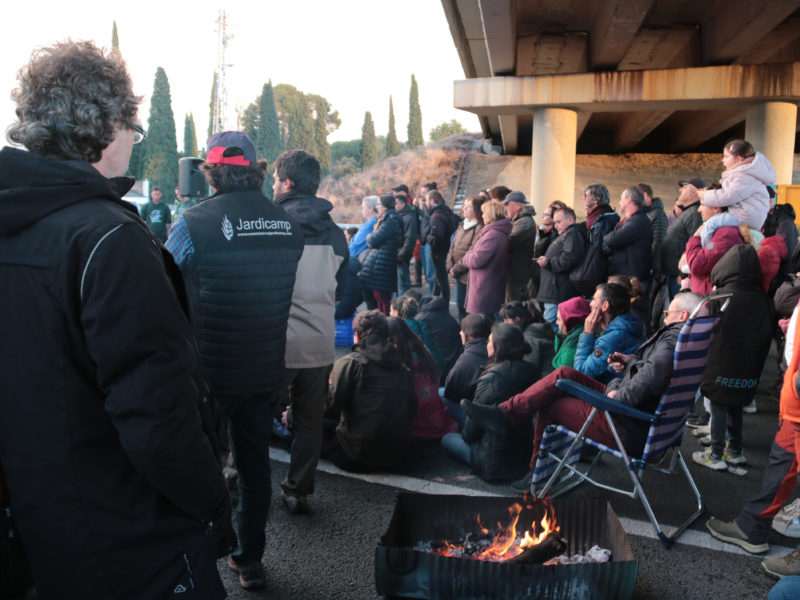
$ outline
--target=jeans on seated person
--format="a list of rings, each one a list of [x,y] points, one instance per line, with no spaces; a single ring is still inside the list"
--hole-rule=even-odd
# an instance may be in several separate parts
[[[469,466],[471,466],[471,451],[469,445],[465,442],[460,433],[448,433],[443,436],[441,440],[442,446],[449,455],[460,462]]]
[[[447,399],[444,395],[444,389],[442,386],[439,390],[440,397],[443,403],[452,417],[456,422],[458,424],[459,430],[463,429],[464,424],[466,419],[466,415],[458,402]]]
[[[788,576],[783,578],[773,587],[768,596],[768,600],[792,600],[800,598],[800,576]]]

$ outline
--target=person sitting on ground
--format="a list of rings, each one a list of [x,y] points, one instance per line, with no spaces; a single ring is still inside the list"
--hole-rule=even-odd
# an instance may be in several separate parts
[[[461,329],[460,334],[464,350],[458,359],[445,380],[443,401],[460,428],[464,426],[465,416],[459,405],[460,400],[464,398],[473,399],[479,377],[486,367],[488,362],[487,346],[488,338],[491,333],[493,321],[484,315],[466,315],[461,321]]]
[[[532,453],[527,476],[512,486],[519,493],[529,490],[545,426],[552,424],[561,424],[574,431],[579,431],[594,407],[583,400],[566,395],[554,385],[558,379],[568,379],[643,411],[653,413],[667,388],[673,373],[674,352],[680,330],[685,322],[702,301],[702,296],[688,292],[677,295],[670,304],[663,327],[644,343],[631,355],[616,353],[611,357],[604,355],[609,365],[622,376],[614,379],[607,385],[570,367],[560,367],[524,391],[495,406],[482,406],[474,402],[462,401],[461,406],[471,421],[498,435],[503,435],[512,427],[521,423],[527,424],[536,416]],[[647,422],[615,414],[614,421],[624,448],[631,455],[641,455],[651,425]],[[586,431],[587,437],[610,447],[615,447],[615,439],[605,418],[595,418]]]
[[[440,372],[441,383],[443,383],[447,375],[456,361],[462,350],[460,335],[460,327],[458,321],[449,313],[449,303],[441,296],[423,296],[419,302],[419,311],[415,318],[425,325],[429,331],[437,348],[441,363],[437,362]]]
[[[554,332],[550,324],[545,322],[541,311],[534,301],[522,302],[516,301],[505,305],[500,311],[500,315],[504,322],[513,324],[521,329],[526,341],[533,350],[523,357],[537,369],[537,379],[548,373],[552,370],[552,362],[554,355]]]
[[[709,206],[728,207],[731,214],[738,219],[740,223],[759,231],[763,225],[770,207],[770,198],[766,187],[776,181],[776,173],[769,160],[761,152],[756,152],[749,141],[738,139],[727,143],[724,148],[722,163],[726,168],[721,177],[721,189],[713,189],[699,190],[701,201]]]
[[[769,550],[770,529],[773,525],[773,518],[796,492],[799,466],[797,452],[800,447],[800,381],[798,377],[800,370],[800,327],[796,327],[797,320],[797,309],[792,324],[796,326],[787,330],[787,339],[792,341],[791,359],[785,373],[780,395],[779,414],[779,425],[772,444],[769,457],[759,493],[746,502],[735,519],[729,522],[712,517],[705,524],[713,537],[728,543],[736,545],[753,554],[763,554]],[[778,578],[800,575],[800,544],[793,551],[783,556],[777,556],[763,560],[761,564],[765,571]]]
[[[575,355],[579,338],[583,331],[584,322],[591,311],[590,303],[579,295],[559,304],[557,308],[557,324],[559,331],[554,340],[554,348],[555,352],[552,362],[553,370],[565,366],[574,367]]]
[[[415,296],[419,295],[415,290],[410,290],[401,296],[396,297],[391,300],[390,316],[403,319],[409,327],[422,341],[424,345],[433,358],[440,373],[443,360],[435,339],[432,335],[427,325],[416,318],[419,311],[419,299]]]
[[[717,292],[733,294],[712,340],[700,388],[710,403],[710,448],[692,454],[693,461],[712,470],[727,470],[729,465],[747,464],[742,449],[742,409],[753,401],[770,347],[774,328],[774,304],[762,288],[762,275],[757,253],[749,244],[739,244],[730,249],[718,262],[711,273],[711,282]]]
[[[353,321],[354,344],[350,353],[336,361],[331,372],[325,417],[339,419],[335,431],[323,449],[323,456],[344,470],[359,472],[386,468],[398,463],[403,457],[411,439],[411,424],[415,416],[417,403],[409,371],[403,364],[400,352],[390,343],[387,318],[378,310],[368,310],[358,314]]]
[[[630,311],[630,298],[628,290],[623,286],[613,283],[601,283],[597,288],[590,304],[592,310],[584,323],[583,333],[579,337],[573,366],[577,370],[604,383],[608,382],[615,373],[609,369],[607,358],[610,353],[617,352],[624,354],[630,354],[636,350],[644,339],[644,327],[638,317]]]
[[[530,421],[497,434],[485,428],[468,417],[461,434],[448,434],[442,438],[442,444],[446,451],[457,460],[470,466],[477,476],[488,482],[509,480],[519,476],[526,469],[525,458],[531,440]],[[536,382],[535,368],[521,358],[530,350],[520,329],[512,324],[500,323],[494,326],[487,345],[490,361],[489,366],[480,377],[473,402],[462,400],[476,406],[492,408]]]
[[[413,437],[427,439],[440,439],[444,434],[457,431],[458,427],[440,398],[439,389],[439,376],[435,361],[417,335],[413,333],[406,323],[401,318],[389,317],[388,322],[389,340],[399,352],[403,363],[410,371],[415,395],[417,401],[416,416],[411,426],[411,433]]]

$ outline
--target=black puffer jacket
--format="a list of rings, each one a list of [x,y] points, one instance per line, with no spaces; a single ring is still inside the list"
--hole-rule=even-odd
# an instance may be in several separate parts
[[[396,463],[401,459],[411,439],[411,424],[416,414],[417,401],[408,369],[403,365],[399,352],[392,344],[376,335],[368,335],[353,346],[351,353],[336,361],[331,372],[327,414],[331,417],[341,418],[335,432],[341,448],[350,459],[366,468],[375,469],[386,467]]]
[[[448,306],[443,297],[439,296],[426,296],[420,299],[420,309],[415,318],[420,321],[426,326],[435,342],[441,361],[439,365],[441,382],[445,381],[447,375],[455,363],[462,350],[460,335],[460,326],[457,320],[449,313]]]
[[[588,242],[583,224],[572,224],[550,244],[545,254],[545,264],[540,273],[540,282],[537,298],[540,302],[556,304],[579,295],[569,277],[571,271],[581,264],[587,251]]]
[[[444,204],[436,204],[431,207],[429,214],[430,226],[430,232],[427,238],[428,243],[431,245],[431,251],[439,256],[446,257],[450,247],[450,238],[455,231],[458,223],[458,218],[449,207]]]
[[[463,440],[470,445],[472,469],[481,479],[489,482],[507,480],[517,477],[527,470],[532,440],[532,429],[530,423],[514,428],[507,434],[502,436],[485,429],[468,417],[462,431]],[[481,405],[496,406],[510,397],[525,390],[537,380],[536,368],[522,359],[509,362],[502,362],[491,367],[478,381],[474,398],[474,402]]]
[[[374,232],[367,236],[367,251],[361,256],[362,268],[359,276],[363,285],[366,289],[388,292],[397,291],[397,252],[402,236],[402,225],[401,220],[394,209],[389,209],[377,223]]]
[[[535,210],[530,206],[526,206],[512,219],[512,230],[508,237],[509,247],[509,264],[507,294],[507,298],[519,299],[526,290],[532,271],[532,260],[536,238],[537,228],[534,218]]]
[[[668,219],[664,210],[662,200],[657,197],[652,199],[652,204],[648,207],[643,208],[651,224],[652,234],[652,243],[651,247],[652,265],[653,272],[656,277],[662,275],[661,266],[661,246],[666,234],[668,227]]]
[[[173,261],[130,205],[119,198],[131,187],[132,180],[106,179],[86,162],[57,160],[6,147],[0,153],[0,305],[6,318],[0,345],[0,460],[4,467],[14,515],[41,598],[166,598],[178,584],[189,588],[193,570],[198,597],[222,597],[224,591],[213,567],[221,527],[230,530],[228,491],[218,465],[214,404],[200,370],[188,321],[182,279]]]
[[[699,200],[683,210],[668,228],[667,233],[661,245],[661,258],[660,265],[663,275],[676,276],[680,273],[678,267],[681,255],[685,252],[687,243],[703,222],[699,210]]]
[[[403,210],[397,215],[400,217],[402,225],[402,242],[398,251],[398,262],[403,263],[410,261],[417,241],[419,240],[419,224],[418,209],[412,204],[407,204]]]
[[[749,245],[741,244],[731,248],[714,267],[711,273],[711,280],[719,293],[733,292],[733,296],[712,339],[707,365],[701,381],[701,390],[712,402],[732,406],[744,406],[750,403],[755,395],[770,346],[774,329],[774,303],[761,288],[762,273],[756,251]]]
[[[605,235],[603,239],[603,253],[608,257],[609,275],[620,275],[635,276],[643,283],[650,279],[652,243],[652,228],[649,220],[643,210],[639,210],[623,221],[611,232]]]
[[[464,350],[447,376],[444,388],[444,397],[456,403],[465,398],[472,400],[474,396],[478,380],[488,362],[487,345],[488,338],[476,338],[468,341],[464,347]]]

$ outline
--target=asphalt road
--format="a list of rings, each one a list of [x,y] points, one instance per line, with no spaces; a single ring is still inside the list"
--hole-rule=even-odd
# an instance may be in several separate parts
[[[264,561],[268,577],[268,588],[255,592],[244,592],[223,560],[218,564],[231,598],[319,599],[373,599],[377,597],[374,578],[374,553],[380,536],[386,531],[399,489],[425,493],[513,496],[510,486],[485,484],[463,466],[448,458],[436,443],[422,442],[416,444],[404,465],[393,472],[366,476],[346,474],[322,460],[317,476],[315,493],[310,498],[313,515],[289,515],[280,501],[278,485],[286,471],[287,452],[275,445],[272,463],[273,500]],[[569,497],[593,497],[608,500],[627,532],[639,569],[633,597],[638,600],[672,599],[701,600],[721,598],[743,600],[765,599],[775,581],[760,568],[761,559],[715,540],[705,530],[706,517],[701,517],[670,550],[665,550],[655,536],[640,502],[584,485],[570,493]],[[770,387],[777,373],[773,353],[768,361],[757,399],[759,413],[745,416],[744,437],[749,469],[745,476],[714,472],[691,462],[691,452],[702,448],[695,438],[687,435],[681,447],[711,515],[732,519],[746,499],[758,490],[777,422],[777,397]],[[694,509],[687,489],[673,477],[648,473],[644,483],[657,515],[665,525],[677,524]],[[798,541],[774,533],[771,554],[786,554]],[[605,462],[603,469],[611,478],[623,473]]]

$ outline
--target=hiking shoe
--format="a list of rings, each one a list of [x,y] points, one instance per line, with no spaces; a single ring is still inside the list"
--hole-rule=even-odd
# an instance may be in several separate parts
[[[783,535],[795,538],[800,538],[800,497],[791,503],[783,507],[775,516],[772,521],[772,528]]]
[[[722,521],[712,517],[707,521],[706,526],[712,536],[722,541],[739,546],[748,552],[756,554],[767,552],[770,544],[766,543],[757,544],[748,538],[735,521]]]
[[[722,458],[729,465],[742,465],[747,464],[747,460],[742,451],[733,451],[727,446]]]
[[[249,590],[259,589],[266,586],[266,579],[263,566],[260,562],[256,562],[245,565],[241,565],[234,560],[232,556],[228,556],[228,564],[231,569],[238,573],[240,586],[244,589]]]
[[[284,503],[288,510],[292,514],[309,514],[311,510],[306,496],[295,496],[289,495],[282,491],[281,492],[281,496]]]
[[[508,429],[508,424],[502,411],[499,407],[493,406],[479,405],[474,403],[468,399],[462,399],[460,405],[468,417],[469,417],[478,424],[499,435],[505,435]]]
[[[511,485],[512,490],[520,494],[530,493],[533,473],[534,472],[530,471],[524,476],[518,480],[513,482]]]
[[[775,557],[763,560],[761,564],[765,571],[771,575],[780,578],[787,576],[793,576],[800,575],[800,552],[794,550],[789,554],[782,557]]]
[[[702,437],[710,435],[710,424],[707,423],[704,425],[696,428],[692,433],[693,437]]]
[[[710,469],[720,471],[727,470],[728,466],[723,458],[713,456],[711,449],[707,449],[704,451],[699,451],[692,454],[693,461]]]
[[[746,414],[753,414],[757,413],[757,408],[756,401],[754,398],[753,401],[749,404],[743,407],[742,408],[742,412]]]

